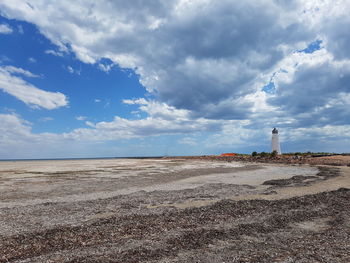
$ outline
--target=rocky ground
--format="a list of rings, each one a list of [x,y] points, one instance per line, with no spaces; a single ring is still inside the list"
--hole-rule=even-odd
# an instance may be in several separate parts
[[[77,175],[67,176],[62,181],[70,181],[72,185],[65,183],[60,186],[68,191],[51,189],[50,202],[44,197],[38,200],[38,193],[45,194],[43,190],[27,197],[37,201],[25,203],[22,195],[17,196],[9,190],[6,200],[0,200],[0,262],[155,262],[286,262],[350,262],[350,175],[348,167],[319,166],[313,174],[311,167],[306,167],[302,174],[283,166],[277,166],[285,173],[292,172],[286,176],[266,176],[266,181],[255,177],[257,172],[264,176],[264,171],[277,172],[269,167],[245,166],[223,167],[216,162],[212,170],[206,172],[205,163],[196,163],[202,168],[196,169],[185,160],[181,169],[163,170],[163,174],[154,175],[151,179],[159,182],[161,177],[167,176],[159,190],[151,188],[138,189],[129,193],[106,195],[97,195],[94,199],[81,188],[81,199],[67,194],[80,184],[82,180],[74,181]],[[9,171],[14,171],[8,168],[0,170],[0,177],[7,186],[14,190],[18,177],[9,177]],[[251,177],[255,180],[248,180],[249,184],[233,184],[232,181],[243,182],[238,178],[241,173]],[[284,191],[292,193],[302,189],[302,193],[288,198],[281,198]],[[93,170],[101,170],[95,165],[79,172],[86,176]],[[27,171],[38,172],[33,168],[26,167],[28,178],[21,182],[20,186],[31,181]],[[217,177],[221,175],[225,179],[218,183],[212,182],[212,176]],[[120,183],[130,176],[120,176],[113,179]],[[194,177],[196,184],[189,188],[189,182],[194,182]],[[48,174],[56,171],[41,169]],[[99,186],[104,188],[108,183],[102,182]],[[144,177],[139,183],[146,184]],[[207,182],[197,186],[198,181]],[[65,199],[56,199],[65,194]],[[230,181],[229,174],[236,180]],[[133,186],[138,182],[134,177]],[[105,162],[98,167],[106,167]],[[244,196],[248,200],[239,200]],[[220,173],[215,173],[215,166]],[[26,205],[19,205],[21,200]]]
[[[215,155],[211,156],[196,156],[180,157],[183,158],[194,159],[222,161],[229,162],[235,161],[244,162],[265,163],[278,164],[276,163],[285,164],[300,164],[319,165],[342,166],[350,166],[350,155],[334,155],[326,156],[298,155],[279,155],[274,157],[270,157],[269,155],[263,157],[261,156],[240,155],[234,156],[222,156]]]

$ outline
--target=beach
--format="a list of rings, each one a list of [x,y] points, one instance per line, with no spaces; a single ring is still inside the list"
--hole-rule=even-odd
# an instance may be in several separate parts
[[[43,161],[0,161],[0,262],[346,262],[350,261],[350,167],[345,165],[339,166],[308,164],[293,164],[233,161],[218,160],[214,158],[169,158],[125,159],[51,160]]]

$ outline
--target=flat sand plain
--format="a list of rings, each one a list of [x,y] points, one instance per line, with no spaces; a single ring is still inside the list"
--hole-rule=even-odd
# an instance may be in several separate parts
[[[294,262],[350,262],[350,167],[341,167],[230,162],[165,158],[167,159],[110,159],[42,161],[12,161],[0,162],[0,262]]]

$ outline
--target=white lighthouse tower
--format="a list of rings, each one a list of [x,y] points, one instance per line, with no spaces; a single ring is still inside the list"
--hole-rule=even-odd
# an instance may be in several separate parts
[[[279,140],[278,130],[275,127],[272,131],[272,152],[275,151],[278,153],[276,154],[281,154],[281,150]]]

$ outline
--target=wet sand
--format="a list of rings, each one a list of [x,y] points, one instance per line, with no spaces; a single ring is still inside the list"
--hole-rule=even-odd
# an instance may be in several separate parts
[[[350,167],[340,167],[230,162],[166,158],[168,159],[122,159],[0,162],[0,252],[0,262],[224,262],[350,262],[350,223],[349,219],[350,195]]]

